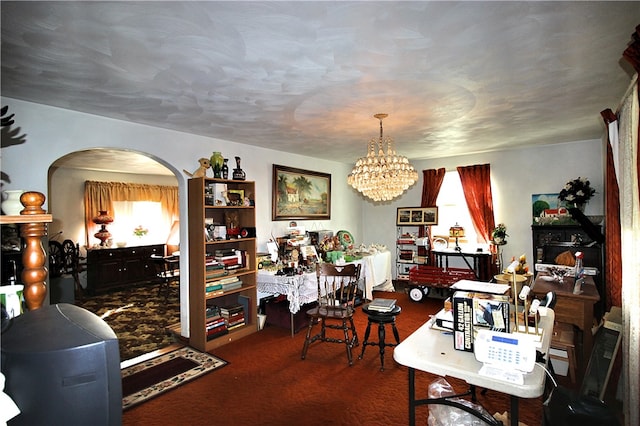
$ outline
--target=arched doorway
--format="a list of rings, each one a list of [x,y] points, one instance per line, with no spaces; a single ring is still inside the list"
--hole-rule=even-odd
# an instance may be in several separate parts
[[[114,236],[110,247],[98,247],[100,241],[85,233],[84,210],[84,181],[116,182],[128,185],[157,185],[179,187],[176,172],[148,154],[117,149],[90,149],[71,153],[54,161],[48,170],[48,206],[54,220],[49,227],[50,240],[62,242],[70,240],[79,245],[81,258],[100,259],[105,256],[118,259],[112,268],[101,262],[99,272],[95,272],[95,264],[89,265],[94,274],[87,274],[86,267],[80,275],[81,288],[86,289],[89,275],[95,280],[96,274],[115,286],[98,290],[74,292],[75,283],[71,277],[52,277],[50,281],[51,303],[75,303],[103,318],[115,331],[121,344],[121,360],[125,361],[162,348],[175,340],[173,333],[180,335],[180,291],[173,291],[167,299],[158,289],[159,282],[155,280],[154,266],[149,260],[151,249],[162,247],[161,255],[165,254],[164,249],[171,229],[166,229],[164,238],[155,233],[155,240],[137,239],[127,227],[116,232],[117,227],[113,226]],[[145,276],[130,272],[135,268],[146,268]],[[120,224],[126,222],[120,214]]]

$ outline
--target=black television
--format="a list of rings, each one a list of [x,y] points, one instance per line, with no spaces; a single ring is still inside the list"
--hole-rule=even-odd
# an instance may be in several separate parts
[[[69,304],[47,305],[39,309],[27,312],[3,324],[1,339],[0,368],[6,379],[5,392],[17,405],[22,412],[7,423],[10,425],[120,425],[122,421],[122,392],[119,349],[116,335],[104,320],[85,309]]]

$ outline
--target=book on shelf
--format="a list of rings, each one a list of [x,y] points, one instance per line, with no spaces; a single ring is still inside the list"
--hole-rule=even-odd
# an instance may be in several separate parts
[[[224,325],[226,325],[226,320],[222,317],[218,317],[207,321],[205,328],[208,330],[214,329]]]
[[[207,281],[207,287],[208,285],[219,284],[223,284],[234,283],[240,280],[237,276],[226,276],[228,277],[217,279],[218,280]]]
[[[243,322],[229,327],[226,329],[230,331],[241,327],[245,325],[244,320]]]
[[[218,316],[220,316],[220,308],[216,305],[208,305],[205,310],[205,314],[207,318]]]
[[[368,305],[368,309],[373,310],[380,312],[389,312],[393,310],[398,299],[392,299],[376,298]]]
[[[221,249],[216,249],[214,252],[214,256],[217,257],[221,257],[232,256],[236,254],[236,249],[234,248],[226,248]]]
[[[238,298],[238,303],[242,305],[245,314],[245,318],[251,319],[251,313],[252,315],[251,306],[251,298],[248,296],[239,293]]]
[[[224,277],[228,276],[229,272],[227,270],[223,270],[221,271],[217,271],[213,272],[207,271],[205,274],[205,279],[207,282],[216,281]]]
[[[234,303],[232,304],[220,307],[221,314],[222,313],[231,313],[240,311],[244,310],[242,304],[238,303]]]
[[[206,287],[205,285],[205,291],[208,293],[217,290],[221,290],[223,289],[222,284],[211,284],[207,283]]]
[[[223,284],[222,286],[222,290],[224,291],[228,291],[235,290],[241,288],[242,288],[242,281],[239,281],[235,283]]]
[[[209,341],[224,335],[228,334],[229,330],[225,327],[223,328],[215,331],[207,332],[206,338],[208,342]]]

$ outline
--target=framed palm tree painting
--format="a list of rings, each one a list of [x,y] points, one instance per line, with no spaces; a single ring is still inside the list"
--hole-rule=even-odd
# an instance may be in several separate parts
[[[319,220],[330,219],[331,207],[331,175],[324,173],[288,167],[273,164],[272,220],[289,220],[293,219],[308,220]]]

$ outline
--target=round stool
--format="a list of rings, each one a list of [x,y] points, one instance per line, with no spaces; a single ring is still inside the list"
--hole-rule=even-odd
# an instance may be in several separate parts
[[[401,308],[397,305],[389,312],[382,312],[368,309],[368,303],[362,307],[362,311],[368,316],[368,322],[362,346],[362,351],[358,359],[362,359],[367,345],[375,346],[379,346],[379,350],[381,362],[381,367],[380,371],[384,371],[384,361],[385,347],[389,346],[390,347],[397,346],[400,342],[399,335],[395,324],[396,316],[401,313]],[[385,343],[385,337],[386,333],[385,328],[385,324],[391,324],[396,343]],[[378,342],[368,342],[372,323],[378,324]]]

